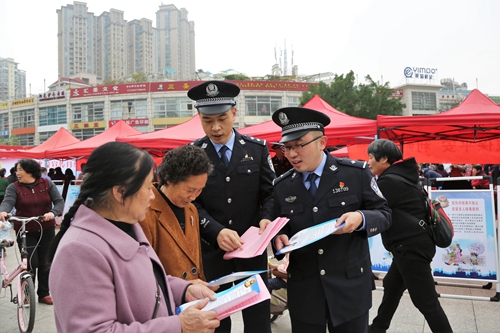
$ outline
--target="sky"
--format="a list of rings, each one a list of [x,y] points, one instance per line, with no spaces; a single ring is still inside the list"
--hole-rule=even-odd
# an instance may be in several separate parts
[[[434,69],[436,75],[425,83],[439,84],[440,79],[452,78],[459,83],[466,83],[469,89],[477,88],[485,94],[500,95],[500,19],[500,1],[494,0],[403,0],[311,0],[307,1],[287,0],[248,1],[238,0],[164,0],[163,4],[173,4],[188,11],[188,21],[195,21],[196,68],[215,73],[229,69],[233,69],[249,76],[264,76],[271,73],[271,68],[280,58],[280,51],[287,50],[288,69],[291,73],[293,50],[293,64],[298,66],[299,74],[308,75],[329,72],[340,75],[353,71],[357,76],[358,83],[365,83],[365,76],[370,75],[375,81],[387,83],[392,87],[414,82],[421,83],[425,81],[404,78],[405,67]],[[14,59],[27,74],[27,93],[38,94],[58,79],[57,58],[57,9],[73,2],[63,0],[0,0],[0,57]],[[152,20],[154,27],[156,14],[162,2],[149,0],[135,1],[105,0],[87,0],[88,10],[97,16],[112,8],[124,11],[125,20],[146,18]]]

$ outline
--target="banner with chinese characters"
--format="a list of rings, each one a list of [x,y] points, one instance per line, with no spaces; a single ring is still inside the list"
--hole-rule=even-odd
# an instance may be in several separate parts
[[[147,118],[137,118],[135,119],[126,119],[110,120],[108,121],[109,127],[111,127],[115,125],[118,121],[124,121],[127,125],[132,126],[148,126],[149,124],[149,119]]]
[[[454,229],[454,235],[452,243],[448,248],[437,248],[432,264],[434,277],[453,278],[468,280],[478,280],[497,281],[497,271],[498,255],[495,226],[494,198],[492,190],[440,190],[430,192],[430,197],[439,201],[452,222]]]

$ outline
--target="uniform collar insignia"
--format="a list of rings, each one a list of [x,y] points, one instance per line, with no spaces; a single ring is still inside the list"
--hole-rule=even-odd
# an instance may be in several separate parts
[[[285,197],[285,201],[289,203],[291,203],[295,201],[297,197],[295,196],[290,196],[286,198]]]
[[[330,168],[330,170],[334,172],[338,170],[336,169],[338,169],[336,165],[332,165],[328,168]]]
[[[239,140],[240,144],[244,145],[245,143],[246,142],[242,139]]]
[[[203,143],[201,147],[203,149],[205,149],[207,147],[207,143]]]
[[[295,178],[297,174],[298,173],[294,171],[292,175],[292,178]]]
[[[355,160],[351,160],[351,164],[355,164],[357,162]]]

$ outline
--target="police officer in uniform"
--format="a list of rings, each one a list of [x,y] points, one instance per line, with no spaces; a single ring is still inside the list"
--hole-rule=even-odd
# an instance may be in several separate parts
[[[235,98],[240,92],[239,86],[223,81],[209,81],[192,88],[188,91],[188,97],[196,101],[195,106],[199,113],[202,126],[206,136],[191,143],[204,149],[214,166],[214,170],[209,176],[205,187],[195,202],[199,212],[204,271],[208,281],[237,271],[267,270],[267,253],[248,259],[238,259],[224,260],[223,255],[242,246],[240,236],[251,226],[260,227],[262,232],[273,219],[273,193],[272,182],[275,177],[269,153],[265,141],[241,134],[232,128],[236,115]],[[266,333],[270,331],[270,301],[265,301],[243,310],[244,332]],[[231,320],[228,318],[223,320],[216,332],[231,332]],[[222,285],[219,291],[230,288],[231,284]],[[262,273],[262,278],[267,284],[267,273]]]
[[[274,170],[276,174],[277,177],[284,173],[292,168],[292,166],[288,160],[284,155],[282,150],[283,148],[282,144],[273,144],[272,148],[275,152],[276,153],[274,157],[272,159]]]
[[[275,215],[289,217],[289,221],[272,242],[275,251],[289,244],[289,238],[301,230],[338,217],[337,226],[345,221],[345,226],[330,236],[290,253],[288,270],[288,303],[293,333],[325,332],[326,325],[329,332],[367,332],[369,310],[372,304],[372,291],[375,287],[371,267],[368,238],[389,228],[391,221],[391,212],[365,162],[360,162],[334,157],[325,150],[327,139],[324,134],[324,128],[331,120],[323,113],[305,108],[289,107],[278,109],[273,115],[272,120],[282,128],[282,140],[286,156],[294,168],[274,180],[274,195]]]

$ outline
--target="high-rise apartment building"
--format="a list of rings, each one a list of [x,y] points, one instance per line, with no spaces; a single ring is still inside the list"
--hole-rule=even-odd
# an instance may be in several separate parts
[[[61,77],[68,77],[78,73],[97,74],[96,62],[97,60],[96,55],[97,33],[96,19],[93,14],[89,12],[86,3],[74,1],[73,5],[67,4],[56,11],[58,15],[58,75]]]
[[[194,23],[187,20],[188,11],[182,7],[179,11],[174,5],[161,5],[159,11],[156,12],[157,46],[157,53],[158,71],[163,74],[166,78],[178,80],[184,80],[192,78],[195,72]]]
[[[130,75],[134,73],[157,73],[154,59],[155,53],[155,30],[152,25],[152,21],[143,17],[141,20],[133,20],[127,23],[127,53],[128,63],[127,74]]]
[[[124,12],[116,9],[112,9],[108,12],[104,12],[97,18],[97,45],[96,49],[98,56],[96,75],[106,80],[117,80],[127,77],[126,67],[127,61],[126,32],[126,22],[124,19]]]
[[[0,101],[4,101],[22,98],[26,97],[26,71],[18,69],[18,63],[11,58],[0,58]]]
[[[154,75],[161,79],[168,79],[181,80],[190,79],[194,76],[195,68],[194,23],[187,20],[188,11],[183,8],[179,10],[173,5],[161,5],[159,10],[156,14],[156,28],[154,28],[151,20],[144,18],[127,22],[124,18],[124,11],[113,9],[98,16],[88,11],[86,3],[76,1],[57,10],[58,18],[58,73],[60,77],[67,77],[81,73],[93,74],[102,80],[118,80],[130,78],[132,74],[141,72],[147,75]]]

